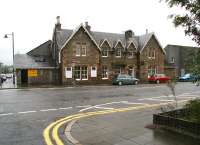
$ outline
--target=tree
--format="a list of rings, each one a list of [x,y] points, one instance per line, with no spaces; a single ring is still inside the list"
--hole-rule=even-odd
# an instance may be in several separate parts
[[[185,28],[185,34],[192,37],[193,40],[199,45],[200,45],[200,1],[198,0],[165,0],[169,7],[176,7],[180,6],[181,8],[185,9],[185,13],[183,14],[173,14],[169,16],[173,19],[174,26],[176,27],[181,26]]]
[[[185,30],[184,29],[185,35],[186,35],[190,36],[199,46],[200,44],[200,0],[165,0],[166,4],[167,3],[170,8],[175,7],[180,7],[184,9],[185,11],[185,13],[181,14],[174,14],[170,15],[170,18],[173,19],[173,24],[174,22],[175,27],[182,26]],[[191,54],[191,57],[188,57],[186,61],[187,68],[193,73],[193,74],[198,75],[200,74],[200,50],[199,48],[195,54]],[[162,1],[164,0],[160,0]]]

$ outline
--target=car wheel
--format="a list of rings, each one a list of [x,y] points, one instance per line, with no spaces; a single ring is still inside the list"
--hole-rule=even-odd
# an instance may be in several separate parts
[[[122,84],[121,80],[118,84],[120,87]]]
[[[134,84],[137,85],[138,83],[138,81],[135,81]]]
[[[161,82],[158,80],[156,80],[156,84],[159,84]]]

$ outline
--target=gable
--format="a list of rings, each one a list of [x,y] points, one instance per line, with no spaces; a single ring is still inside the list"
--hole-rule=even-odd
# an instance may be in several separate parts
[[[134,51],[138,51],[137,50],[133,42],[131,42],[127,47],[128,50],[133,49]]]
[[[60,50],[59,53],[59,62],[61,62],[61,58],[60,58],[62,50],[69,42],[69,40],[70,42],[72,38],[73,39],[76,35],[77,33],[81,31],[85,33],[83,34],[86,34],[88,37],[96,47],[98,51],[101,51],[100,48],[90,33],[83,25],[82,23],[77,29],[75,29],[71,35],[63,45]]]
[[[140,53],[141,53],[146,49],[151,48],[149,47],[153,48],[151,47],[155,48],[159,48],[162,52],[164,55],[165,53],[165,51],[162,47],[155,35],[154,34],[148,39],[150,40],[147,40],[146,44],[144,46],[141,50]]]
[[[114,48],[124,48],[124,47],[121,41],[119,40],[118,40],[115,45]]]
[[[111,45],[107,39],[104,39],[100,46],[101,48],[106,47],[112,48]]]
[[[50,49],[52,42],[53,41],[49,40],[44,43],[33,49],[27,53],[28,55],[33,56],[49,56],[50,55],[49,51],[50,53]]]

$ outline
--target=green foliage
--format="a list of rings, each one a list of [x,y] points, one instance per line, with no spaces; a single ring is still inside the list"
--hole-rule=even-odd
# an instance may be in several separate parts
[[[192,37],[193,40],[199,45],[200,45],[200,0],[165,0],[169,7],[178,7],[178,6],[184,9],[185,9],[186,12],[183,14],[174,14],[169,16],[173,19],[173,22],[176,27],[181,26],[185,28],[185,34]]]
[[[200,44],[200,0],[165,0],[165,1],[171,9],[171,7],[181,7],[184,11],[185,9],[185,13],[183,12],[180,14],[174,14],[170,15],[171,20],[172,19],[175,26],[175,27],[182,26],[185,30],[185,34],[192,37],[192,41],[193,39],[199,46]],[[196,51],[198,52],[194,52],[188,55],[185,62],[186,69],[187,71],[192,73],[195,75],[200,75],[200,50]],[[160,0],[162,1],[164,0]]]
[[[0,62],[0,74],[3,73],[3,74],[12,73],[12,66],[6,65],[4,65],[4,64]]]
[[[189,115],[184,118],[190,121],[200,123],[200,100],[195,99],[197,100],[192,100],[184,106],[190,110],[190,111]]]

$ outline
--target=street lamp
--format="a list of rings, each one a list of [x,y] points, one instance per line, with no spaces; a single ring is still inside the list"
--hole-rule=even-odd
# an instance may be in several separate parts
[[[12,34],[5,34],[4,38],[8,38],[10,37],[7,37],[11,35],[12,37],[12,42],[13,56],[13,84],[15,84],[15,80],[14,67],[14,32],[10,33]]]

